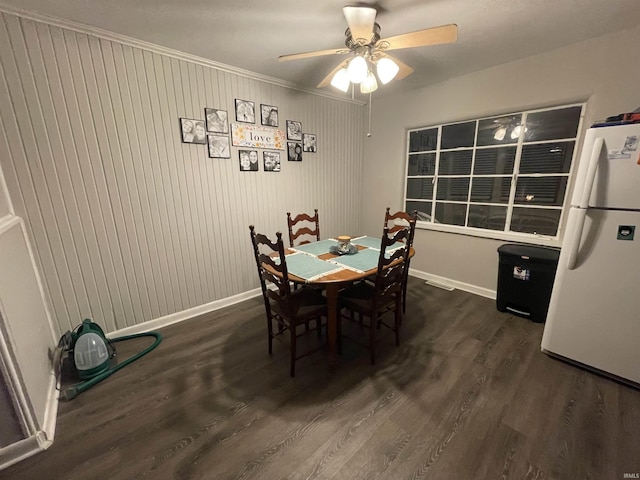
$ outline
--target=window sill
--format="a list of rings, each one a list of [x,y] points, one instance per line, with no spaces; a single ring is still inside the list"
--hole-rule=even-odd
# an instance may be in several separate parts
[[[562,242],[559,238],[542,235],[536,235],[513,232],[505,232],[492,230],[478,229],[470,227],[462,227],[453,225],[441,224],[437,224],[421,221],[416,222],[416,228],[421,229],[464,235],[503,241],[523,243],[542,246],[556,247],[560,247]]]

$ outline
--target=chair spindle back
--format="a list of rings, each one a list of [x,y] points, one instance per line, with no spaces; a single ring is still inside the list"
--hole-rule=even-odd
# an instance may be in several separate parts
[[[315,236],[316,241],[320,241],[319,220],[318,209],[314,209],[314,216],[311,216],[305,213],[298,214],[292,220],[290,212],[287,212],[288,230],[289,234],[290,246],[301,245],[309,243],[314,240],[304,239],[298,240],[298,238],[304,235]],[[309,226],[301,226],[294,231],[294,227],[300,222],[308,222],[316,226],[313,229]]]
[[[276,233],[277,240],[274,242],[264,234],[256,233],[253,224],[250,229],[255,258],[262,289],[263,295],[267,309],[270,309],[268,299],[273,299],[286,309],[287,302],[291,294],[291,290],[285,256],[284,246],[281,232]],[[277,286],[277,290],[272,290],[267,287],[267,281]],[[274,271],[265,268],[266,264]]]

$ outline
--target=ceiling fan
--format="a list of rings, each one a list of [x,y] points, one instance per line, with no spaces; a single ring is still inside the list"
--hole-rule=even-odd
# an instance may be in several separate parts
[[[351,83],[360,84],[360,93],[369,93],[377,89],[376,73],[381,83],[385,84],[395,78],[400,80],[413,73],[413,68],[386,53],[387,51],[441,44],[452,43],[457,40],[457,24],[449,24],[394,36],[384,39],[380,37],[381,27],[375,21],[377,9],[369,5],[362,3],[355,5],[344,6],[343,11],[348,27],[345,33],[345,48],[332,49],[279,56],[279,61],[287,61],[327,55],[343,55],[354,53],[351,57],[337,65],[316,87],[321,88],[331,85],[346,93]]]

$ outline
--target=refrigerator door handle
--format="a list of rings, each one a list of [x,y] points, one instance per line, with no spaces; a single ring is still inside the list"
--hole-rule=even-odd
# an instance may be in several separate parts
[[[567,264],[568,270],[574,270],[577,260],[578,253],[587,211],[588,209],[578,208],[575,213],[574,228],[569,229],[574,232],[569,249]]]
[[[593,187],[597,170],[599,158],[604,144],[604,139],[600,137],[601,138],[596,138],[592,149],[585,180],[584,186],[580,200],[579,207],[583,209],[588,208],[589,201]]]
[[[580,200],[579,207],[576,212],[573,228],[570,230],[574,232],[569,248],[567,267],[570,271],[574,269],[577,261],[579,247],[582,236],[589,201],[593,187],[594,182],[600,156],[604,143],[604,138],[596,138],[590,157],[584,186]]]

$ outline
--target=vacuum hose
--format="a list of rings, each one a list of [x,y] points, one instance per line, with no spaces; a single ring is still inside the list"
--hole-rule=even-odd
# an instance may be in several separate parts
[[[148,353],[159,345],[162,340],[162,336],[156,332],[148,332],[146,333],[134,334],[111,339],[109,340],[114,343],[126,340],[148,336],[156,338],[153,344],[119,364],[101,373],[90,379],[75,385],[65,388],[61,393],[61,399],[68,401],[105,379],[122,368],[137,360]]]

